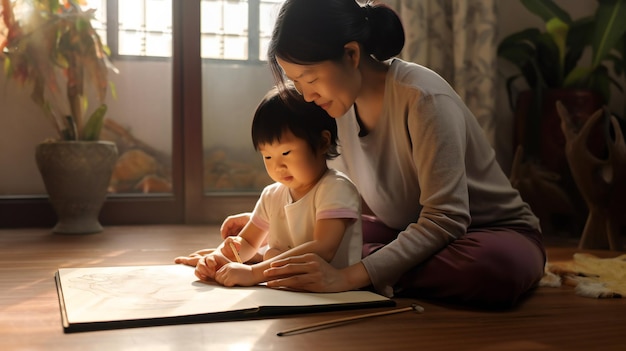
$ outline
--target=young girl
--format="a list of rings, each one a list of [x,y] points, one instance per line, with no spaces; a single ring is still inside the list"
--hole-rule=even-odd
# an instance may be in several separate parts
[[[315,253],[335,267],[344,268],[361,260],[362,239],[361,234],[360,197],[353,183],[342,173],[327,167],[327,160],[338,157],[336,121],[322,109],[297,97],[290,98],[286,101],[280,98],[276,90],[272,90],[262,101],[257,109],[252,124],[252,138],[255,149],[262,155],[267,172],[276,183],[267,186],[263,191],[251,215],[250,220],[238,235],[227,237],[215,251],[198,259],[196,266],[196,275],[203,280],[213,279],[226,286],[248,286],[257,284],[266,280],[263,274],[273,260],[308,253]],[[267,248],[260,263],[248,264],[237,263],[238,258],[245,262],[253,258],[266,242]],[[176,263],[195,264],[191,259],[177,258]]]
[[[543,273],[545,257],[538,220],[514,188],[496,161],[495,153],[473,115],[457,94],[439,75],[425,67],[395,58],[404,46],[404,32],[399,17],[389,8],[382,5],[360,5],[354,0],[286,0],[282,6],[269,45],[268,60],[279,87],[291,80],[305,100],[317,104],[337,119],[338,133],[342,148],[336,167],[352,179],[375,217],[374,221],[363,221],[364,259],[359,263],[340,269],[330,266],[313,253],[275,261],[265,273],[268,286],[320,292],[335,292],[370,287],[387,296],[400,295],[441,300],[473,306],[510,307],[536,285]],[[245,215],[229,217],[223,226],[233,233],[248,219]]]

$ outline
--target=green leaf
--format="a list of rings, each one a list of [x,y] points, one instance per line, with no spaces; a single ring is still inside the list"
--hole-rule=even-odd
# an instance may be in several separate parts
[[[608,70],[605,66],[600,66],[590,75],[588,84],[589,88],[599,93],[603,98],[603,103],[606,104],[610,101],[610,96],[611,94],[610,90],[611,80]]]
[[[12,70],[11,61],[9,56],[5,56],[4,59],[4,63],[3,67],[5,75],[10,77],[12,72]]]
[[[546,30],[551,36],[557,46],[559,50],[560,55],[559,56],[564,58],[565,54],[565,50],[566,42],[569,30],[569,27],[566,23],[555,17],[546,23]]]
[[[538,71],[538,77],[542,79],[545,83],[547,87],[557,87],[561,85],[563,80],[563,69],[559,54],[559,49],[557,45],[550,34],[546,32],[541,35],[536,42],[536,53],[533,59],[536,62]]]
[[[104,117],[106,113],[107,109],[107,104],[103,104],[95,110],[88,120],[85,126],[84,133],[84,140],[91,141],[98,141],[104,122]]]
[[[91,26],[88,20],[83,19],[79,18],[80,19],[77,19],[75,23],[76,27],[76,29],[80,32],[88,30]]]
[[[111,96],[115,99],[117,99],[117,91],[114,83],[113,82],[109,82],[109,88],[111,92]]]
[[[592,42],[593,32],[595,24],[593,17],[588,16],[572,22],[567,37],[566,45],[567,49],[564,65],[564,75],[566,76],[573,68],[577,66],[586,48],[590,46]]]
[[[589,67],[584,67],[580,66],[573,69],[567,76],[564,81],[563,86],[567,88],[584,87],[590,75],[594,70],[593,68]]]
[[[47,1],[47,7],[49,8],[49,12],[54,13],[58,12],[59,9],[61,5],[59,1],[52,0],[48,0],[50,1]]]
[[[537,28],[531,28],[511,34],[502,40],[497,49],[497,55],[515,65],[523,74],[528,85],[534,85],[536,74],[534,70],[537,65],[532,61],[536,60],[537,55],[537,51],[535,46],[539,39],[543,35]]]
[[[558,52],[558,81],[561,81],[563,76],[565,60],[566,52],[566,41],[568,36],[569,26],[565,23],[556,17],[549,20],[546,24],[546,30],[549,34],[557,48]]]
[[[599,66],[609,52],[614,49],[626,31],[626,0],[600,0],[596,14],[596,27],[594,33],[594,39],[592,45],[593,54],[592,63],[593,68]]]
[[[509,61],[513,64],[517,66],[522,66],[529,60],[533,57],[535,53],[535,49],[529,44],[525,42],[521,42],[508,45],[502,45],[498,50],[498,56],[499,56]]]
[[[73,118],[70,116],[66,116],[65,118],[65,122],[66,128],[61,131],[61,135],[64,141],[65,140],[78,140],[77,126],[76,125]]]
[[[509,35],[503,39],[499,45],[499,51],[501,47],[505,47],[523,42],[534,43],[541,34],[538,28],[527,28],[529,29],[522,30]]]
[[[542,18],[546,22],[554,18],[558,18],[566,24],[570,24],[572,21],[570,15],[561,8],[554,2],[551,0],[521,0],[522,4],[531,12]]]

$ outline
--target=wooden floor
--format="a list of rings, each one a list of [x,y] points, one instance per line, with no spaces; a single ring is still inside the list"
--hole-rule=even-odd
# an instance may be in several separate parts
[[[0,229],[0,350],[207,350],[237,351],[242,350],[475,350],[626,350],[626,298],[599,300],[576,296],[571,288],[539,288],[516,309],[508,311],[478,311],[461,309],[419,301],[425,308],[424,314],[404,313],[373,318],[313,332],[281,337],[275,336],[278,331],[325,320],[381,310],[375,309],[295,315],[269,319],[151,327],[67,334],[63,333],[53,275],[58,268],[71,267],[170,264],[175,256],[186,254],[198,248],[213,246],[219,242],[216,226],[129,226],[125,227],[107,227],[103,233],[84,236],[53,235],[46,229]],[[549,259],[568,259],[576,251],[576,241],[571,241],[548,247]],[[593,251],[592,253],[605,257],[617,256],[617,252]],[[416,301],[400,299],[397,307],[407,306]]]

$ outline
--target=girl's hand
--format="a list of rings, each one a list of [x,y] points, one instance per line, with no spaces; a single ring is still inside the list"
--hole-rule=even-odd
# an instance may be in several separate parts
[[[235,236],[229,236],[224,239],[222,247],[220,251],[222,255],[228,259],[233,262],[237,262],[237,257],[231,246],[231,243],[234,247],[234,250],[238,253],[241,248],[241,237]]]
[[[214,249],[201,249],[203,250],[199,250],[192,253],[187,256],[180,256],[175,258],[174,261],[177,264],[184,264],[190,266],[195,267],[200,259],[204,256],[210,254],[216,250]]]
[[[252,270],[252,266],[235,262],[231,262],[221,267],[215,274],[215,279],[218,283],[227,287],[238,286],[251,286],[255,285],[259,283],[255,278]]]
[[[220,229],[221,237],[224,239],[229,236],[236,236],[243,228],[249,221],[251,217],[251,213],[240,213],[240,214],[228,216],[224,221]]]
[[[309,253],[302,255],[289,257],[271,263],[271,267],[263,272],[269,287],[280,288],[287,288],[293,290],[316,292],[339,292],[359,288],[362,286],[351,287],[347,278],[344,274],[344,270],[338,270],[316,254]]]
[[[223,266],[230,262],[228,259],[216,251],[210,254],[204,256],[198,259],[196,267],[194,274],[201,280],[207,281],[215,279],[216,271],[220,269]]]

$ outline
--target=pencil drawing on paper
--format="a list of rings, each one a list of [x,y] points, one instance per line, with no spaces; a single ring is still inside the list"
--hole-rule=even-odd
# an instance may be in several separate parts
[[[103,303],[114,300],[116,308],[137,309],[155,309],[172,308],[184,304],[188,299],[185,294],[189,289],[189,283],[179,284],[174,277],[166,271],[160,271],[143,267],[135,267],[134,269],[126,271],[122,274],[115,272],[99,271],[87,273],[68,279],[69,284],[68,288],[76,289],[85,293],[95,295]]]

